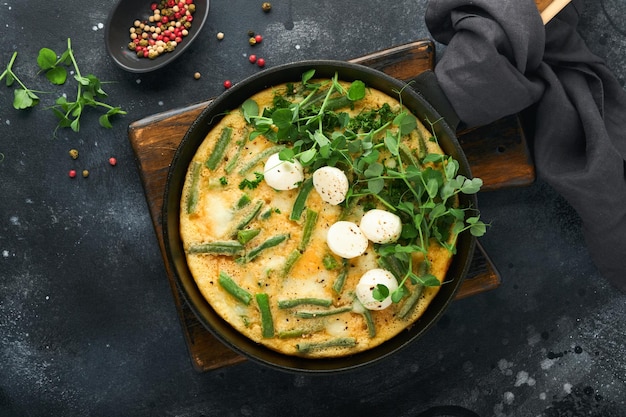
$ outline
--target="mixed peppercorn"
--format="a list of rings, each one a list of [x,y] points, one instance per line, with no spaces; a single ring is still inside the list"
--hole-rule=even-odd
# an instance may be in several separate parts
[[[145,21],[136,20],[129,31],[131,40],[128,45],[129,49],[136,52],[138,57],[153,59],[164,53],[171,52],[178,46],[189,33],[191,28],[196,7],[193,0],[163,0],[151,4],[152,15]]]

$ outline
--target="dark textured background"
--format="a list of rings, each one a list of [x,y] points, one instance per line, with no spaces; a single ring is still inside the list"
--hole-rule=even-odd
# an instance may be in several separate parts
[[[249,29],[264,35],[265,41],[253,49],[270,66],[305,58],[346,59],[428,36],[423,20],[426,1],[276,1],[270,14],[262,14],[259,1],[213,1],[203,34],[173,66],[153,74],[135,75],[118,70],[105,52],[103,26],[114,1],[74,0],[62,2],[4,0],[0,5],[0,66],[3,70],[14,50],[19,52],[14,69],[30,88],[46,91],[38,108],[21,112],[12,108],[12,90],[0,85],[0,416],[208,416],[345,415],[414,416],[434,405],[460,405],[486,416],[626,416],[626,299],[605,283],[589,260],[576,215],[568,205],[540,180],[526,188],[480,194],[482,217],[493,225],[481,241],[503,275],[500,289],[453,303],[439,324],[423,338],[394,356],[367,368],[335,376],[316,377],[281,373],[250,362],[202,374],[195,373],[188,355],[127,134],[128,124],[143,117],[205,100],[222,92],[225,78],[236,82],[258,71],[243,55],[251,53],[246,34]],[[98,112],[88,111],[78,134],[65,129],[52,136],[57,121],[45,108],[63,91],[72,97],[74,86],[52,87],[37,73],[36,56],[41,46],[62,52],[70,37],[82,72],[113,82],[105,85],[110,104],[122,106],[129,114],[114,120],[114,129],[104,130],[97,125]],[[621,0],[587,1],[580,29],[590,46],[623,81],[626,56],[626,3]],[[90,178],[68,179],[67,171],[90,169]],[[78,148],[81,157],[74,162],[68,155],[69,148]],[[117,167],[108,166],[109,156],[117,157]],[[214,36],[219,30],[227,36],[219,43]],[[197,81],[192,78],[196,70],[204,75]]]

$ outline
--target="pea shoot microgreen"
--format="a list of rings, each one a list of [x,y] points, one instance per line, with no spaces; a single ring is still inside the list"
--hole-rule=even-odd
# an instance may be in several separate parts
[[[398,289],[392,292],[384,285],[378,285],[373,292],[374,298],[382,300],[391,295],[392,301],[399,302],[408,292],[405,285],[409,280],[413,285],[438,286],[440,281],[429,272],[428,251],[431,244],[435,242],[455,254],[458,235],[466,231],[478,237],[487,231],[475,207],[458,207],[459,196],[477,193],[482,185],[480,178],[468,178],[459,173],[459,163],[452,156],[428,152],[427,141],[437,142],[437,136],[425,137],[415,117],[402,106],[394,110],[387,104],[351,117],[345,110],[366,96],[366,85],[360,81],[354,81],[346,88],[340,83],[336,74],[331,80],[313,82],[314,70],[304,73],[299,84],[289,84],[286,92],[275,94],[272,108],[260,110],[256,102],[248,99],[242,106],[243,117],[254,127],[249,140],[261,135],[273,142],[288,145],[279,152],[281,160],[292,161],[297,158],[304,167],[312,172],[322,166],[338,166],[351,174],[350,188],[343,204],[346,209],[357,203],[368,209],[381,205],[401,217],[403,225],[401,237],[396,243],[374,245],[380,264],[394,274],[399,282]],[[411,150],[407,144],[409,134],[420,142],[417,150]],[[415,253],[424,255],[419,265],[414,265]],[[300,96],[300,101],[286,98]],[[433,132],[436,121],[429,126]]]
[[[70,66],[75,70],[74,78],[77,82],[77,89],[75,101],[68,100],[65,96],[59,97],[51,108],[59,120],[58,127],[69,127],[77,133],[80,129],[80,121],[83,111],[86,107],[101,107],[107,111],[99,117],[99,124],[107,129],[112,127],[110,118],[115,115],[127,113],[121,107],[109,105],[99,100],[107,97],[106,93],[102,88],[101,82],[94,74],[82,75],[75,58],[70,39],[67,39],[67,48],[57,60],[57,54],[49,48],[41,48],[37,60],[39,66],[51,83],[58,85],[64,84],[67,79],[67,71],[66,66]]]
[[[44,92],[29,89],[19,78],[13,71],[13,66],[18,54],[17,52],[14,52],[5,70],[0,75],[0,81],[5,78],[5,83],[7,87],[11,87],[15,81],[20,86],[14,89],[14,93],[13,108],[20,110],[30,108],[36,106],[40,100],[37,93],[42,93]]]
[[[68,78],[68,68],[73,69],[74,78],[77,83],[76,98],[70,101],[64,94],[58,97],[53,105],[49,107],[59,120],[55,133],[58,128],[68,127],[77,133],[80,129],[80,120],[84,110],[88,107],[101,108],[106,111],[99,118],[99,123],[102,127],[111,128],[111,116],[127,114],[120,106],[112,106],[102,101],[108,95],[102,88],[102,83],[94,74],[82,75],[77,63],[71,43],[71,39],[67,39],[67,49],[60,55],[48,48],[41,48],[37,57],[37,62],[40,72],[44,73],[48,81],[54,85],[64,85]],[[29,89],[17,76],[12,69],[17,55],[15,51],[4,72],[0,76],[0,80],[6,77],[6,86],[11,87],[15,81],[20,86],[14,89],[14,95],[13,108],[20,110],[34,107],[41,101],[38,95],[45,92]]]

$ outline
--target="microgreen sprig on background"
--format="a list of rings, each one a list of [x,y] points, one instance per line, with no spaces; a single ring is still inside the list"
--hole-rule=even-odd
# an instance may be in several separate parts
[[[92,74],[86,76],[82,75],[75,58],[70,39],[67,40],[67,48],[57,60],[57,54],[49,48],[41,48],[37,60],[39,66],[51,83],[61,85],[65,83],[67,78],[67,70],[64,66],[71,66],[75,73],[74,78],[77,82],[76,100],[70,101],[64,96],[59,97],[51,108],[60,121],[57,127],[69,127],[77,133],[80,129],[80,119],[86,107],[103,107],[106,111],[99,119],[99,124],[104,127],[111,128],[110,116],[127,113],[119,107],[112,106],[99,100],[108,96],[102,88],[100,80]]]
[[[111,116],[127,114],[120,106],[112,106],[102,101],[108,95],[102,88],[102,83],[93,73],[83,77],[78,66],[71,43],[71,39],[67,39],[67,49],[60,55],[48,48],[41,48],[37,57],[37,64],[50,83],[54,85],[64,85],[68,77],[68,67],[73,69],[77,85],[76,98],[72,101],[62,95],[55,100],[55,104],[49,107],[59,120],[56,130],[62,127],[68,127],[77,133],[80,129],[80,120],[84,110],[88,107],[103,108],[106,112],[99,117],[99,123],[102,127],[111,128]],[[20,110],[34,107],[41,101],[38,95],[45,92],[29,89],[17,76],[12,69],[18,52],[14,52],[9,63],[4,71],[0,76],[0,80],[6,78],[6,86],[11,87],[15,82],[20,86],[14,89],[14,95],[13,108]]]
[[[36,106],[40,100],[36,93],[42,93],[44,92],[29,89],[19,78],[13,71],[13,65],[17,57],[18,53],[14,52],[7,67],[0,76],[0,80],[5,79],[6,86],[11,87],[15,81],[20,86],[14,89],[14,93],[13,108],[20,110],[30,108]]]
[[[346,90],[338,81],[337,75],[329,81],[312,83],[314,71],[308,71],[303,76],[299,86],[288,85],[286,95],[302,94],[302,101],[289,101],[282,95],[276,94],[273,108],[261,111],[255,101],[249,100],[242,107],[245,119],[255,127],[250,136],[251,140],[260,135],[273,142],[291,144],[280,152],[281,160],[292,160],[296,158],[311,171],[326,165],[343,167],[351,176],[350,187],[344,204],[346,208],[357,202],[370,209],[380,204],[400,216],[403,224],[401,239],[393,244],[374,245],[381,265],[390,270],[399,281],[399,288],[391,294],[393,302],[399,302],[407,292],[405,285],[408,280],[415,285],[432,286],[440,285],[439,279],[429,273],[428,250],[432,240],[455,254],[458,235],[466,230],[474,236],[482,236],[487,228],[473,207],[458,208],[458,195],[476,194],[483,183],[478,177],[470,179],[458,173],[460,163],[450,156],[427,152],[426,141],[438,142],[436,136],[424,138],[414,116],[402,107],[394,112],[388,105],[352,117],[343,109],[351,107],[352,103],[365,97],[366,89],[362,81],[353,81]],[[416,153],[411,151],[404,141],[413,131],[417,134],[420,145]],[[376,288],[375,295],[383,299],[389,295],[388,288]],[[414,253],[423,253],[423,261],[413,266]],[[390,161],[381,159],[382,151],[391,155]]]

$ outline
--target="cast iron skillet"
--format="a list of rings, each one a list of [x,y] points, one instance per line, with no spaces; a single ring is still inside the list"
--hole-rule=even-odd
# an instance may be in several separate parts
[[[277,369],[313,373],[329,373],[357,368],[377,361],[397,351],[418,338],[433,325],[446,309],[466,274],[474,253],[475,239],[468,232],[459,236],[457,252],[448,273],[444,284],[424,314],[412,327],[385,343],[368,351],[341,358],[323,359],[310,359],[280,354],[250,340],[238,332],[218,316],[201,294],[188,268],[179,233],[179,214],[181,194],[188,167],[197,149],[209,131],[221,118],[224,113],[236,108],[254,93],[285,82],[298,82],[305,71],[314,68],[316,77],[332,78],[336,72],[340,79],[347,81],[360,80],[371,87],[382,91],[393,97],[401,96],[403,104],[422,120],[436,121],[440,119],[439,114],[419,92],[406,88],[406,84],[375,70],[359,65],[336,61],[303,61],[267,69],[237,84],[217,98],[203,111],[189,128],[176,152],[169,171],[164,199],[163,222],[164,240],[168,262],[175,276],[180,289],[189,305],[203,325],[218,339],[237,352],[248,358]],[[445,122],[441,121],[434,125],[435,132],[444,151],[459,161],[461,174],[471,178],[468,162],[453,132]],[[462,198],[462,206],[476,207],[476,196]]]

